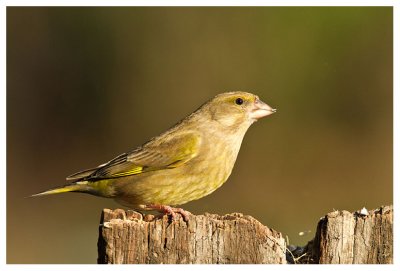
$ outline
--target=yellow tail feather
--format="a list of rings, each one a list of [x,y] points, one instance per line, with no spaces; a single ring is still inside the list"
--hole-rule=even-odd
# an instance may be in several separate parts
[[[70,192],[78,192],[82,191],[82,185],[76,184],[71,184],[65,186],[52,189],[36,194],[30,196],[30,197],[34,197],[47,195],[63,193]]]

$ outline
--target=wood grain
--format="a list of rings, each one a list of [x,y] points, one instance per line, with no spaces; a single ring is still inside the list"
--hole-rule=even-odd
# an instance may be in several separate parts
[[[171,222],[166,215],[161,218],[148,221],[147,217],[143,220],[140,214],[132,211],[126,213],[121,209],[114,210],[104,209],[102,217],[102,222],[100,228],[100,236],[98,245],[99,253],[98,263],[175,263],[271,263],[281,264],[286,263],[285,248],[285,241],[282,234],[263,225],[252,217],[236,213],[221,216],[213,214],[191,216],[187,223],[181,219]]]
[[[220,216],[215,214],[191,215],[188,222],[183,221],[179,216],[179,220],[171,221],[166,215],[158,219],[151,215],[147,215],[143,218],[141,214],[130,210],[126,211],[119,209],[114,210],[104,209],[102,215],[99,229],[98,252],[98,263],[117,264],[123,263],[132,264],[156,263],[185,264],[197,263],[220,264],[250,263],[257,264],[276,264],[295,263],[310,264],[314,263],[327,264],[389,264],[393,263],[393,206],[386,206],[367,212],[359,212],[337,211],[329,213],[320,219],[318,223],[315,238],[302,247],[292,245],[287,247],[282,234],[263,225],[252,217],[237,213]]]
[[[358,212],[351,213],[347,211],[336,211],[328,214],[320,220],[318,224],[313,253],[313,259],[319,263],[348,264],[358,264],[362,263],[371,264],[376,264],[393,263],[393,206],[386,206],[375,210],[369,211],[368,215],[364,215]]]

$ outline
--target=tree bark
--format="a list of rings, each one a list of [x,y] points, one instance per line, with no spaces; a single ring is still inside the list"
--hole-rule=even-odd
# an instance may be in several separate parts
[[[271,263],[275,264],[296,263],[393,263],[393,210],[392,206],[386,206],[368,213],[337,211],[328,214],[319,221],[315,237],[305,247],[291,246],[287,247],[282,234],[263,225],[252,217],[236,213],[221,216],[213,214],[192,215],[186,223],[179,215],[179,220],[172,221],[166,216],[155,218],[151,215],[147,215],[143,218],[141,214],[130,210],[126,211],[119,209],[114,210],[104,209],[102,215],[99,229],[98,252],[98,263],[107,263],[111,264],[124,263],[132,264],[155,263],[210,263],[247,263],[264,264]]]
[[[223,216],[212,214],[199,215],[195,216],[191,215],[188,223],[181,219],[172,222],[166,215],[160,219],[149,219],[147,215],[143,221],[140,214],[130,211],[126,214],[123,210],[118,209],[114,211],[105,208],[103,212],[100,228],[100,236],[98,244],[99,254],[98,263],[183,263],[187,264],[192,263],[286,263],[285,250],[285,241],[282,234],[266,227],[252,217],[236,213]]]
[[[393,263],[393,210],[392,206],[385,206],[362,215],[360,212],[351,213],[347,211],[337,211],[327,214],[324,218],[319,221],[315,240],[312,253],[314,261],[319,263],[346,264],[384,264]]]

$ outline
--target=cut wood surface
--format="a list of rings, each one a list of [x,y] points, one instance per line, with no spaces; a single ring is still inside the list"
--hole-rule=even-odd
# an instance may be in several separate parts
[[[361,212],[334,211],[319,220],[315,237],[305,247],[293,246],[286,247],[285,239],[281,233],[267,227],[252,217],[238,213],[221,216],[213,214],[191,215],[187,223],[179,216],[178,220],[173,221],[165,215],[159,219],[147,214],[143,219],[141,214],[130,210],[126,211],[119,209],[114,210],[104,209],[102,215],[99,229],[98,252],[98,263],[116,264],[121,263],[135,264],[152,263],[187,263],[254,263],[258,264],[313,263],[393,263],[393,206],[386,206],[367,213]]]

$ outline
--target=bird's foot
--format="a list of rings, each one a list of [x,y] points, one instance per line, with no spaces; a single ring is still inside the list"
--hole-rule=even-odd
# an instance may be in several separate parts
[[[162,205],[155,204],[151,205],[146,205],[146,208],[153,209],[168,215],[171,215],[172,219],[172,220],[176,220],[176,213],[177,213],[181,214],[185,222],[186,220],[186,223],[189,219],[189,217],[191,214],[190,212],[185,210],[181,208],[177,208],[165,205]]]

